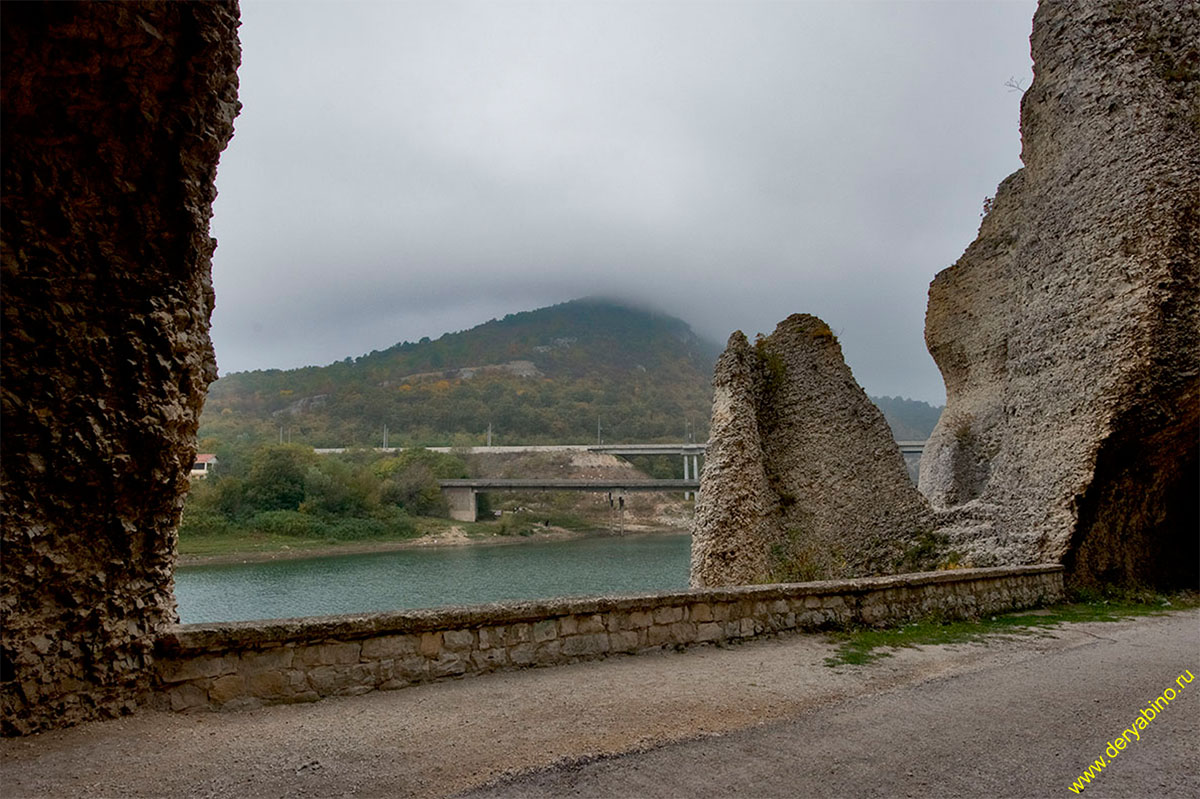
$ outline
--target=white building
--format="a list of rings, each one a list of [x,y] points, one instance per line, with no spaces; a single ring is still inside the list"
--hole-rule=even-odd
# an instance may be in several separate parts
[[[197,455],[189,474],[190,478],[202,479],[208,476],[216,466],[218,462],[215,454],[209,454],[203,453]]]

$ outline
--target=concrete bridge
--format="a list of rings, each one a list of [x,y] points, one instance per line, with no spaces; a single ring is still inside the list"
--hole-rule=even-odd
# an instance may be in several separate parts
[[[595,452],[621,456],[638,455],[668,455],[701,456],[707,451],[708,442],[696,443],[654,444],[601,444],[597,445],[583,444],[452,447],[425,447],[431,451],[445,453],[480,454],[516,454],[532,452]],[[903,454],[922,454],[926,441],[896,441]],[[313,451],[317,454],[334,454],[346,452],[347,447],[333,448],[318,448]],[[376,447],[373,451],[395,453],[404,451],[405,447]]]
[[[471,522],[477,521],[477,509],[476,494],[482,491],[494,492],[507,491],[584,491],[593,492],[612,491],[624,493],[637,492],[694,491],[699,489],[699,478],[679,480],[573,480],[551,479],[456,479],[439,481],[442,492],[447,498],[452,519]]]
[[[515,454],[539,452],[591,452],[622,456],[657,456],[668,455],[683,456],[684,480],[649,480],[621,482],[519,479],[442,480],[440,486],[450,505],[451,518],[461,521],[477,521],[476,494],[482,491],[563,490],[586,491],[659,491],[682,490],[686,499],[692,496],[699,487],[701,458],[707,450],[708,442],[693,443],[683,442],[664,444],[596,444],[538,445],[453,447],[427,447],[431,451],[445,453],[478,454]],[[905,440],[896,442],[904,456],[923,454],[926,441]],[[344,452],[347,448],[323,448],[313,450],[318,454],[332,454]],[[374,451],[395,453],[403,451],[404,447],[376,447]]]

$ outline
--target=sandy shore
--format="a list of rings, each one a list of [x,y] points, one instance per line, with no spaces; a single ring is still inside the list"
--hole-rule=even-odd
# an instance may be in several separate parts
[[[179,556],[177,566],[182,567],[293,560],[357,554],[376,553],[413,549],[446,547],[515,545],[590,537],[672,534],[687,533],[686,529],[646,525],[627,525],[623,534],[601,529],[582,531],[552,526],[541,528],[529,536],[503,536],[498,534],[485,537],[470,537],[460,526],[453,526],[442,532],[407,540],[333,544],[307,548],[236,552],[208,555],[183,554]]]

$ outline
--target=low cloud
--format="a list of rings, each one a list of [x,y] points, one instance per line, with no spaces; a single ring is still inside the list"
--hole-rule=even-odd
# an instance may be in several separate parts
[[[580,296],[601,294],[639,299],[685,319],[701,334],[722,342],[733,329],[765,333],[790,312],[816,312],[839,331],[851,367],[869,392],[942,401],[941,378],[923,346],[924,297],[929,280],[958,257],[976,233],[982,200],[1019,165],[1018,102],[1006,79],[1029,80],[1028,37],[1034,2],[906,3],[243,3],[242,117],[220,167],[213,229],[220,243],[213,263],[218,299],[213,335],[222,372],[328,362]]]

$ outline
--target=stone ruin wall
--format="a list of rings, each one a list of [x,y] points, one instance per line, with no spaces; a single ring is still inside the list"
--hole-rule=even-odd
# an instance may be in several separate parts
[[[852,580],[717,589],[620,597],[556,598],[526,602],[288,620],[179,625],[163,632],[155,665],[159,681],[149,702],[173,711],[236,710],[398,689],[437,680],[711,644],[719,645],[788,632],[892,625],[933,615],[957,620],[1053,603],[1062,599],[1062,566],[1044,565],[993,569],[969,569]]]
[[[1023,168],[1002,183],[976,240],[957,263],[938,275],[930,287],[925,339],[946,381],[948,403],[921,461],[920,487],[939,512],[943,531],[978,565],[1063,561],[1074,584],[1106,582],[1198,585],[1197,454],[1200,430],[1200,3],[1156,0],[1136,3],[1043,3],[1036,14],[1031,42],[1036,76],[1022,102]]]
[[[7,735],[127,712],[150,679],[152,649],[158,631],[176,618],[172,591],[175,537],[202,399],[216,371],[207,325],[214,302],[209,263],[216,242],[208,236],[216,166],[237,114],[238,10],[236,2],[203,3],[8,3],[0,4],[3,70],[3,449],[0,466],[3,497],[0,620],[0,724]]]

